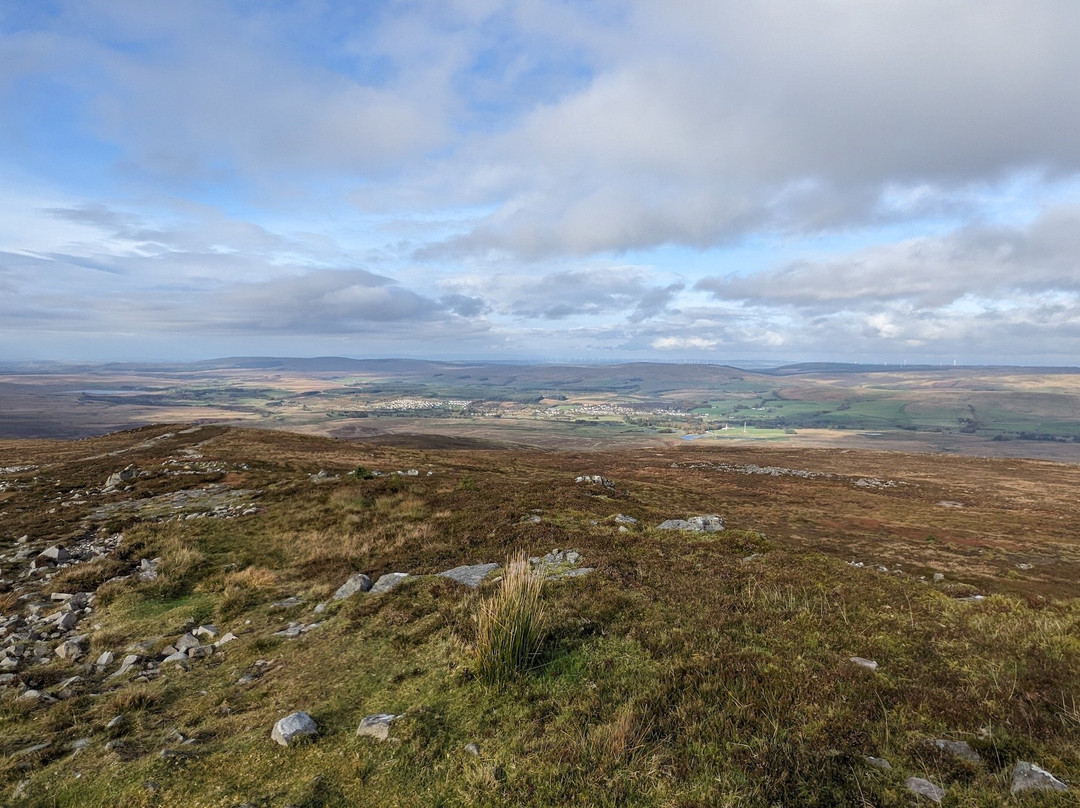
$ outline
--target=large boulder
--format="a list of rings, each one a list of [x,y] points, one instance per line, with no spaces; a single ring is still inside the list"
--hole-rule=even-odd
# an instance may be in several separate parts
[[[272,739],[282,746],[288,747],[295,741],[305,737],[318,735],[318,726],[312,717],[304,711],[297,711],[275,722],[271,735]]]
[[[679,519],[670,519],[661,523],[657,528],[663,530],[674,530],[709,533],[723,531],[725,526],[724,519],[718,515],[712,514],[691,517],[685,520]]]
[[[372,587],[372,582],[369,576],[360,572],[352,574],[338,589],[333,596],[333,600],[339,600],[347,598],[357,593],[361,593],[368,592]]]

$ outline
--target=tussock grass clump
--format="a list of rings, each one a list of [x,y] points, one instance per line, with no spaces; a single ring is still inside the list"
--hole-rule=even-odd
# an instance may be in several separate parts
[[[544,637],[544,606],[541,600],[544,581],[543,574],[532,570],[527,557],[522,550],[507,559],[502,580],[497,592],[481,601],[477,617],[477,634],[475,648],[475,657],[478,678],[489,684],[498,685],[529,669],[538,653]]]

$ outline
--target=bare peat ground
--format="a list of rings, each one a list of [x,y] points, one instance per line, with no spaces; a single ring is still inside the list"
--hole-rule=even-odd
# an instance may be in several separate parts
[[[602,451],[387,447],[277,431],[176,424],[80,440],[0,442],[0,650],[11,660],[0,696],[0,803],[16,805],[671,805],[916,805],[906,778],[923,777],[946,789],[946,805],[1073,805],[1080,775],[1080,633],[1079,466],[1047,462],[865,451],[687,444]],[[434,574],[460,565],[499,562],[518,548],[540,556],[553,548],[574,548],[593,573],[545,584],[548,636],[534,671],[500,690],[481,686],[472,673],[473,614],[494,581],[474,591]],[[331,601],[333,592],[355,571],[412,574],[394,591]],[[297,747],[281,748],[268,738],[274,721],[301,708],[316,718],[320,735]],[[210,623],[238,639],[176,662],[163,662],[185,631]],[[1023,760],[1043,766],[1074,789],[1012,796],[1013,772]],[[721,514],[727,529],[714,535],[657,530],[662,520]],[[354,735],[361,718],[376,713],[397,714],[389,744]],[[967,761],[933,743],[963,739],[980,757]],[[73,556],[55,567],[37,555],[55,545]],[[86,611],[66,605],[62,596],[82,593]],[[70,611],[74,625],[58,631],[56,621]],[[878,669],[863,669],[849,658],[873,659]]]

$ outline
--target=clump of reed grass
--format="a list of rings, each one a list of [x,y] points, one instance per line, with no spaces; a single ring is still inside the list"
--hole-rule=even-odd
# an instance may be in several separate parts
[[[481,601],[477,617],[477,634],[475,648],[476,673],[481,680],[491,685],[501,685],[532,666],[544,637],[544,607],[541,601],[544,579],[543,573],[531,569],[527,556],[522,550],[507,559],[499,589],[495,593]]]

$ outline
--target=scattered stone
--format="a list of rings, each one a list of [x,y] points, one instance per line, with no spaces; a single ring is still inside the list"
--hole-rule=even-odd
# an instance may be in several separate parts
[[[120,726],[125,722],[125,718],[123,714],[119,714],[108,721],[105,728],[108,730],[116,728]]]
[[[925,797],[937,804],[941,803],[946,793],[943,789],[935,785],[926,779],[914,777],[910,777],[905,780],[905,785],[909,791],[917,795]]]
[[[893,769],[891,764],[887,759],[871,756],[866,756],[864,758],[869,765],[880,770],[887,771]]]
[[[213,645],[200,645],[187,649],[188,658],[202,658],[212,655],[215,649]]]
[[[1012,776],[1011,793],[1016,794],[1031,790],[1044,790],[1067,791],[1068,786],[1048,772],[1037,765],[1029,762],[1021,761],[1016,764]]]
[[[185,652],[191,648],[197,647],[201,645],[200,640],[190,633],[186,633],[180,637],[173,645],[177,651]]]
[[[610,490],[615,490],[615,484],[611,481],[599,475],[583,475],[575,478],[575,483],[588,483],[598,485]]]
[[[695,516],[686,520],[678,519],[667,519],[657,527],[661,530],[673,530],[710,533],[724,530],[724,520],[720,515],[712,515]]]
[[[302,604],[302,599],[296,596],[290,596],[284,600],[273,603],[272,606],[274,609],[283,610],[294,608]]]
[[[448,578],[471,588],[478,588],[491,572],[497,569],[499,565],[495,563],[485,563],[471,566],[465,565],[441,572],[439,576]]]
[[[375,714],[364,717],[361,721],[356,733],[357,736],[366,736],[382,741],[388,738],[390,723],[399,716],[391,714]]]
[[[275,722],[271,735],[272,739],[282,746],[288,747],[294,741],[304,737],[318,735],[318,726],[312,717],[304,711],[297,711]]]
[[[214,643],[215,647],[219,648],[239,638],[231,632],[227,632],[227,633]]]
[[[279,636],[287,638],[296,638],[320,626],[322,624],[317,622],[310,624],[306,624],[293,622],[285,629],[274,633],[274,636]]]
[[[870,670],[875,670],[879,667],[876,661],[857,656],[849,657],[849,661],[855,664],[866,668]]]
[[[84,648],[86,640],[85,636],[81,636],[64,641],[56,647],[55,653],[59,658],[67,660],[75,660],[80,657],[85,653]]]
[[[138,468],[133,463],[122,470],[111,474],[107,479],[105,485],[105,489],[112,489],[117,487],[123,483],[133,480],[138,476],[139,472]]]
[[[140,567],[138,575],[139,580],[144,581],[151,581],[156,580],[159,574],[158,569],[161,562],[161,558],[149,559],[143,558],[140,562]]]
[[[980,755],[965,741],[961,740],[954,740],[936,739],[931,742],[935,747],[965,761],[976,763],[982,763]]]
[[[74,613],[68,612],[63,612],[55,621],[56,628],[60,631],[69,631],[75,627],[78,621],[77,617]]]
[[[621,525],[634,525],[639,523],[639,520],[631,516],[626,515],[619,513],[614,518],[615,523]]]
[[[53,562],[58,564],[63,563],[69,560],[70,556],[66,549],[58,545],[54,545],[47,548],[40,553],[38,557],[39,559]]]
[[[18,698],[19,701],[35,701],[42,697],[42,693],[35,689],[28,689],[21,694]]]
[[[467,753],[474,756],[480,756],[480,748],[475,742],[471,742],[465,745],[464,750]]]
[[[214,640],[220,632],[216,626],[212,624],[204,624],[206,625],[201,625],[192,632],[195,636]]]
[[[933,582],[940,582],[945,580],[945,574],[943,573],[937,572],[933,574]]]
[[[125,742],[121,739],[115,739],[106,743],[105,747],[105,751],[116,751],[123,748],[125,746]]]
[[[339,600],[347,598],[359,592],[361,593],[371,591],[372,583],[370,577],[363,573],[357,572],[350,576],[338,589],[333,596],[333,600]]]
[[[369,594],[377,594],[390,591],[400,585],[410,575],[407,573],[396,572],[392,573],[387,573],[381,576],[369,591]]]
[[[315,614],[321,614],[325,612],[327,607],[330,603],[325,601],[316,605],[313,610]]]
[[[76,754],[91,744],[91,738],[80,738],[73,742],[70,747]]]
[[[164,658],[161,662],[162,666],[169,663],[176,663],[184,661],[189,658],[187,652],[183,651],[175,651]]]

